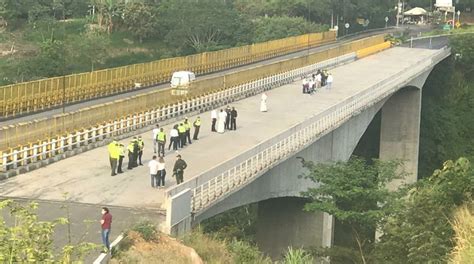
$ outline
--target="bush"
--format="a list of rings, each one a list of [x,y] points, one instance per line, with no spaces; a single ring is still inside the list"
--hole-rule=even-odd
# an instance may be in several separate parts
[[[156,226],[154,224],[147,220],[143,220],[139,222],[131,229],[134,231],[138,232],[142,237],[145,241],[150,241],[155,240],[157,232],[156,230]]]
[[[223,263],[232,263],[232,257],[227,248],[226,243],[208,235],[204,235],[200,230],[198,230],[191,233],[185,234],[182,238],[184,244],[194,249],[204,262],[210,264],[214,263],[218,264]]]
[[[261,264],[272,263],[270,259],[262,254],[258,249],[258,248],[248,243],[243,241],[239,241],[234,239],[228,246],[229,249],[232,254],[235,263],[248,263]]]
[[[283,261],[283,264],[310,264],[314,262],[313,258],[310,254],[305,251],[301,249],[294,249],[290,247],[289,248],[287,252]]]

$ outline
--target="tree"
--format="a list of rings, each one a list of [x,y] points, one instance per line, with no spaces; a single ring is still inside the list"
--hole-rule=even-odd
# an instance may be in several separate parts
[[[124,2],[121,0],[92,0],[92,4],[96,7],[98,19],[99,26],[106,28],[106,31],[109,35],[113,31],[116,20],[120,20],[123,13],[123,6]]]
[[[143,39],[152,36],[155,32],[157,23],[154,10],[152,6],[146,4],[141,2],[134,2],[126,5],[124,12],[124,23],[127,28],[129,32],[139,39],[139,42],[142,43]]]
[[[446,263],[453,246],[454,231],[451,225],[455,208],[471,201],[474,190],[474,171],[468,159],[460,158],[456,161],[447,161],[443,164],[443,168],[435,171],[431,177],[422,180],[409,189],[408,194],[405,198],[399,201],[398,207],[387,217],[383,227],[383,235],[376,246],[374,257],[376,263]]]
[[[0,204],[0,262],[5,263],[49,263],[53,262],[70,263],[77,261],[82,261],[86,253],[97,247],[95,244],[82,242],[76,245],[67,245],[62,248],[62,252],[56,256],[53,246],[53,234],[56,226],[69,224],[69,218],[60,218],[50,222],[46,221],[40,221],[34,211],[39,207],[35,202],[25,206],[10,200],[2,200]],[[9,224],[2,218],[8,214]]]
[[[96,69],[98,65],[104,64],[106,59],[108,58],[109,51],[110,39],[106,36],[104,36],[105,33],[94,31],[88,31],[77,36],[69,38],[67,48],[68,50],[67,55],[68,65],[86,65],[90,66],[83,69],[72,68],[68,70],[93,71]]]
[[[375,230],[389,213],[391,201],[398,193],[391,192],[386,188],[386,184],[396,178],[401,178],[404,174],[396,172],[401,163],[392,161],[386,163],[375,159],[372,164],[367,164],[364,159],[353,157],[347,162],[339,162],[332,164],[307,162],[303,162],[303,166],[310,172],[304,176],[319,185],[315,188],[309,188],[303,195],[311,200],[304,207],[305,211],[316,212],[322,211],[334,216],[338,221],[350,227],[351,237],[355,247],[346,249],[345,252],[336,250],[323,252],[323,254],[331,255],[332,263],[345,262],[344,255],[349,251],[349,255],[357,258],[355,263],[367,263],[370,254],[373,247]]]

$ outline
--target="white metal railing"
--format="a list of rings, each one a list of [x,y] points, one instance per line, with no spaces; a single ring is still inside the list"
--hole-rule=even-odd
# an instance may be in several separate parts
[[[237,190],[274,166],[288,158],[331,131],[338,127],[349,119],[394,93],[421,73],[432,67],[450,54],[449,48],[443,48],[428,59],[423,59],[407,68],[367,89],[336,104],[328,109],[289,129],[281,134],[258,145],[252,149],[201,174],[179,185],[166,189],[166,199],[172,199],[182,191],[188,189],[192,190],[192,196],[190,208],[190,212],[196,214],[218,201],[218,199]],[[178,223],[169,223],[173,226]]]
[[[104,123],[71,133],[65,136],[52,138],[44,141],[40,144],[32,144],[19,150],[14,150],[7,153],[1,153],[0,171],[5,172],[18,167],[63,154],[67,151],[85,146],[95,142],[99,142],[112,137],[116,137],[154,124],[158,122],[184,115],[187,113],[213,108],[246,97],[286,84],[293,82],[295,78],[299,78],[314,72],[319,69],[336,65],[342,63],[355,60],[357,54],[351,53],[342,56],[290,71],[274,75],[261,79],[224,90],[190,99],[186,101],[162,107],[128,116],[115,120]]]

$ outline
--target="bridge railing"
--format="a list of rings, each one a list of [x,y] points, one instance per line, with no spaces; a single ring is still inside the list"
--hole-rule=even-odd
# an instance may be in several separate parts
[[[425,71],[450,54],[449,49],[442,49],[432,56],[431,60],[421,60],[415,64],[416,66],[404,69],[390,78],[384,80],[369,88],[334,105],[325,111],[316,115],[276,136],[256,146],[250,150],[219,165],[181,184],[166,190],[166,198],[167,214],[173,213],[173,199],[178,199],[181,192],[191,191],[191,202],[188,215],[197,214],[226,196],[236,191],[281,162],[310,145],[323,136],[331,132],[349,119],[394,93],[421,72]],[[176,226],[180,222],[167,222],[168,227]],[[170,217],[166,219],[185,219],[186,216]],[[316,69],[309,67],[305,69],[310,72]],[[289,72],[290,76],[297,72]]]

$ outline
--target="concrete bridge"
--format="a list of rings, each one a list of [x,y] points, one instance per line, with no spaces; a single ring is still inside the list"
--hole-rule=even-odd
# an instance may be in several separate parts
[[[422,86],[435,65],[450,55],[450,50],[446,48],[437,50],[396,47],[359,60],[354,53],[236,87],[215,96],[223,99],[251,94],[255,95],[232,103],[239,112],[236,130],[220,134],[210,133],[210,112],[199,113],[203,120],[200,139],[179,152],[188,164],[185,174],[185,183],[176,186],[170,175],[176,152],[168,151],[165,156],[168,175],[166,181],[167,189],[158,190],[150,188],[150,177],[146,166],[136,168],[116,177],[110,177],[106,147],[100,147],[7,180],[0,182],[0,193],[2,197],[29,199],[41,201],[62,201],[65,192],[69,202],[75,205],[105,205],[120,208],[122,217],[116,217],[114,222],[118,228],[130,219],[126,214],[127,208],[133,212],[137,210],[156,213],[163,230],[173,234],[183,233],[201,221],[235,207],[259,201],[259,217],[263,222],[258,235],[261,247],[273,256],[288,246],[277,241],[286,241],[294,245],[319,245],[328,246],[332,244],[333,218],[325,214],[305,214],[300,210],[303,204],[300,199],[268,200],[275,198],[300,197],[300,193],[313,186],[311,182],[297,179],[302,170],[297,157],[318,161],[347,160],[376,113],[382,110],[382,122],[380,148],[380,159],[405,159],[405,170],[411,174],[404,182],[416,182]],[[322,89],[312,96],[301,94],[300,77],[326,67],[336,67],[331,70],[335,80],[331,90]],[[145,141],[145,163],[153,155],[150,130],[141,134]],[[269,112],[259,113],[260,94],[267,90]],[[80,212],[83,218],[97,219],[98,209]],[[190,110],[188,118],[193,119],[197,114]],[[173,123],[164,126],[168,132]],[[99,235],[91,241],[99,242]],[[394,181],[393,189],[400,183]]]

